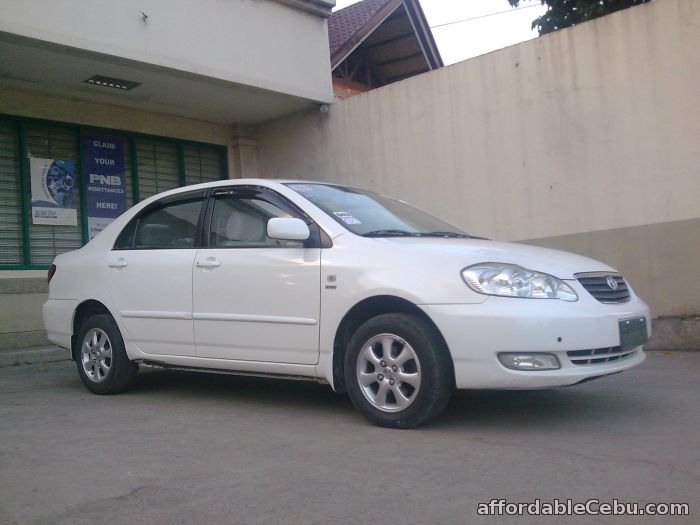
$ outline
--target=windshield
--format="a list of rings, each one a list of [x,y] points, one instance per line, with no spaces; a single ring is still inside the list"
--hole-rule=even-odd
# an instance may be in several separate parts
[[[351,188],[313,183],[289,183],[286,185],[306,198],[347,229],[356,234],[371,237],[415,236],[468,237],[463,231],[401,201],[370,192]]]

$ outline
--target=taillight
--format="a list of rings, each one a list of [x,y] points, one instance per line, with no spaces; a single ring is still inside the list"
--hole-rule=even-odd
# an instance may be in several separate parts
[[[49,267],[48,272],[48,282],[50,283],[53,277],[56,272],[57,268],[55,264],[53,264]]]

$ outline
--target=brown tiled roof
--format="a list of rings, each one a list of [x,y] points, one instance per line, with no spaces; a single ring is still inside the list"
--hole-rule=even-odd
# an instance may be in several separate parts
[[[330,54],[332,55],[351,38],[381,9],[392,0],[362,0],[343,9],[333,12],[328,21],[328,27]]]

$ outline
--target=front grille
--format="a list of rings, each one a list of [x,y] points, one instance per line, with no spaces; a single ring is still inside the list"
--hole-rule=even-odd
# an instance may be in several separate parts
[[[630,293],[627,285],[623,277],[618,274],[608,273],[591,273],[587,274],[583,273],[574,275],[581,285],[596,299],[602,303],[621,303],[629,301],[630,297]],[[608,277],[613,278],[617,286],[615,290],[608,285]]]
[[[626,359],[634,355],[637,350],[629,350],[623,351],[620,346],[613,347],[585,350],[568,351],[567,354],[573,365],[591,365],[617,361]]]

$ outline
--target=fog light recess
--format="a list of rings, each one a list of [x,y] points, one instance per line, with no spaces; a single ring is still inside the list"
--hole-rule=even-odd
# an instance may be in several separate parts
[[[554,354],[548,353],[540,353],[504,352],[498,354],[498,358],[502,365],[508,369],[522,371],[535,371],[556,370],[561,368],[558,358]]]

